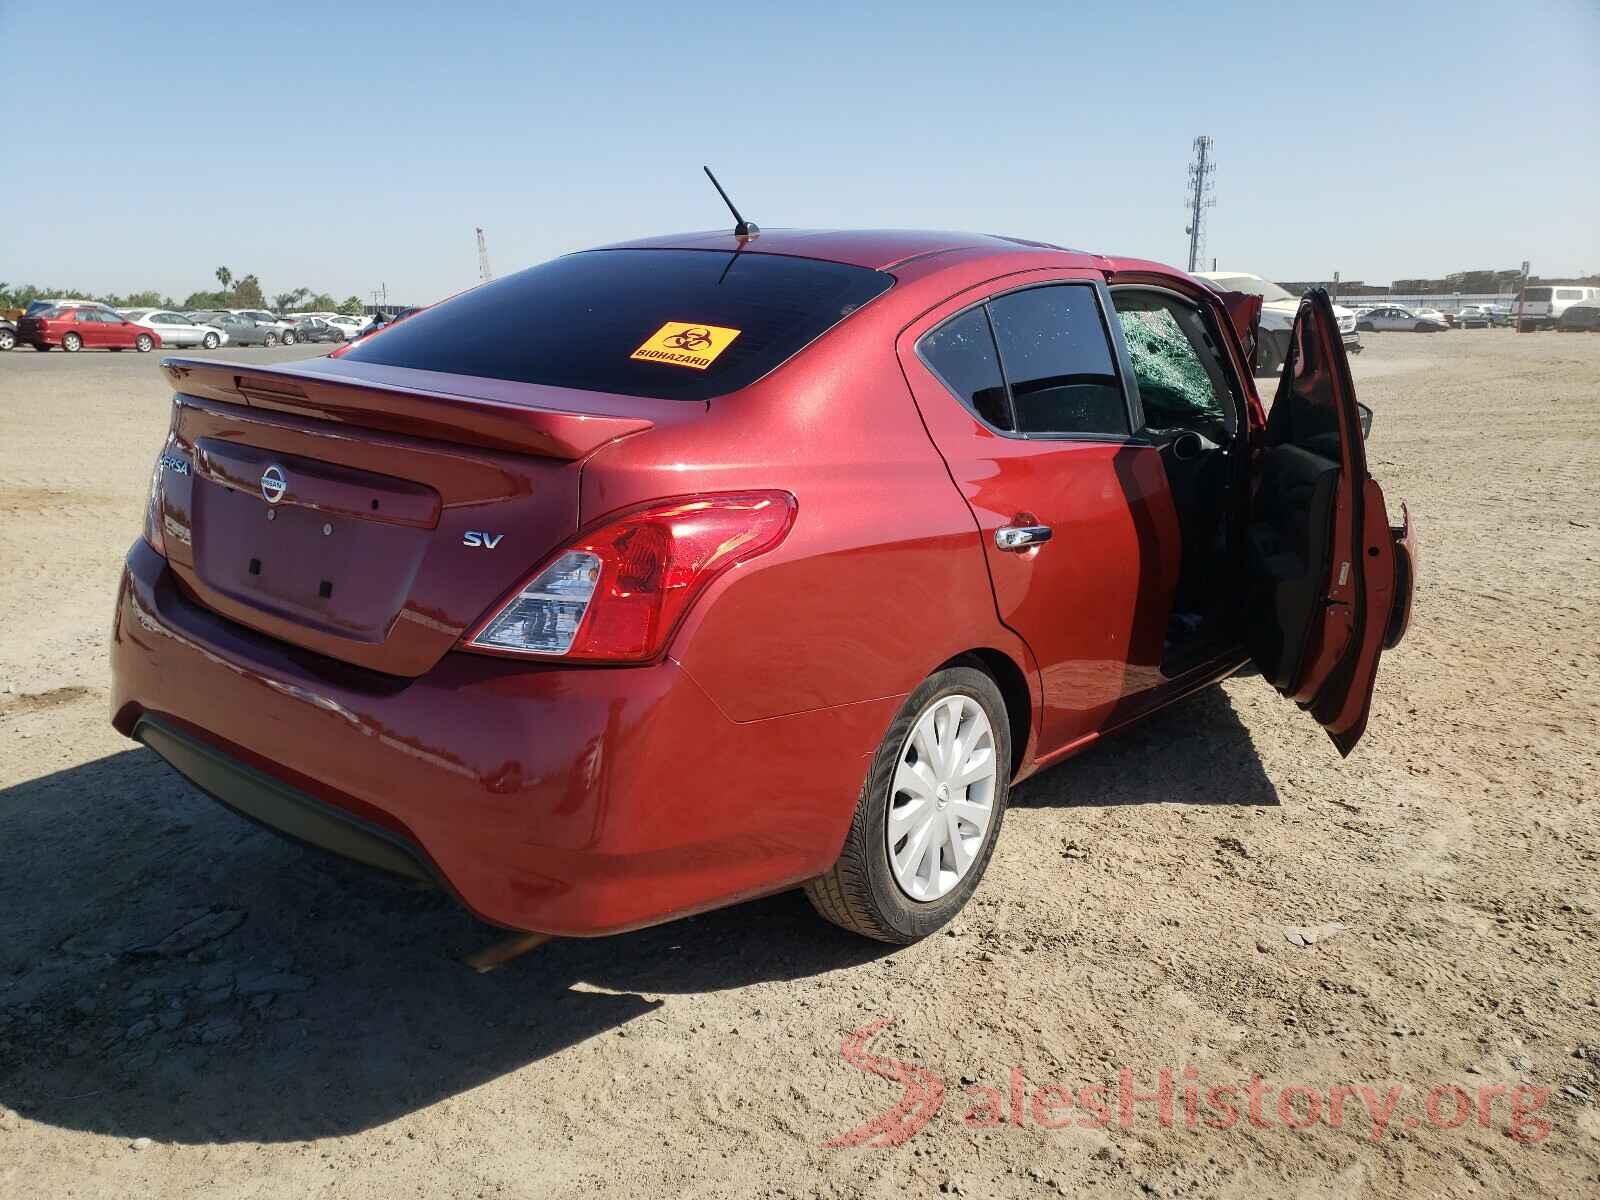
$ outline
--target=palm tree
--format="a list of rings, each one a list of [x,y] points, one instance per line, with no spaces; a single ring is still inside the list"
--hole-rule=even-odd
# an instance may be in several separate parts
[[[233,274],[229,268],[224,266],[216,269],[215,276],[218,280],[224,292],[228,291],[233,279]]]

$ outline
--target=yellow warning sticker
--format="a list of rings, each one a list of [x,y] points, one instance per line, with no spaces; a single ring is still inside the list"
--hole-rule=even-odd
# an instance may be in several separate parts
[[[634,360],[656,362],[702,370],[710,366],[742,332],[737,329],[695,323],[672,321],[664,324],[629,356]]]

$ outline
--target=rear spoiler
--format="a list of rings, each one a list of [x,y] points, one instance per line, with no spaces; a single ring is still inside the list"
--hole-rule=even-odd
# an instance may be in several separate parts
[[[339,376],[329,359],[311,360],[320,366],[249,366],[207,359],[165,358],[160,364],[178,393],[222,402],[302,415],[324,421],[454,443],[565,460],[581,459],[609,441],[651,429],[655,422],[648,417],[547,407],[541,402],[569,400],[579,405],[616,400],[616,407],[628,407],[636,399],[455,376],[441,377],[482,394],[432,389],[391,379]],[[404,376],[414,373],[377,367],[372,375]]]

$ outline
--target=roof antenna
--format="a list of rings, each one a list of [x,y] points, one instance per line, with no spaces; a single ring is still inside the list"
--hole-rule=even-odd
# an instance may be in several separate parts
[[[756,235],[760,232],[759,226],[752,222],[746,221],[735,206],[722,186],[708,166],[703,166],[703,170],[714,186],[736,220],[734,231],[735,236],[745,238]]]

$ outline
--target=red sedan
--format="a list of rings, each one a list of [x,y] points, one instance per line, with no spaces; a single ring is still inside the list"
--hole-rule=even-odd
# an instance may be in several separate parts
[[[980,883],[1015,782],[1249,663],[1348,753],[1363,734],[1381,652],[1399,642],[1409,619],[1414,557],[1409,529],[1393,528],[1364,456],[1363,424],[1331,305],[1320,291],[1302,301],[1275,405],[1264,413],[1249,369],[1259,298],[1215,291],[1174,268],[997,237],[898,232],[782,232],[681,235],[569,255],[452,298],[332,357],[260,368],[178,359],[164,365],[179,395],[155,472],[145,533],[128,554],[113,628],[113,722],[223,803],[302,840],[445,886],[488,922],[562,936],[612,933],[803,884],[822,916],[873,938],[907,943],[948,922]]]
[[[56,306],[33,316],[25,316],[18,322],[17,341],[31,345],[37,350],[46,351],[58,346],[69,353],[87,349],[103,349],[119,351],[130,347],[143,354],[161,346],[160,335],[153,330],[129,321],[110,309],[90,306]]]

